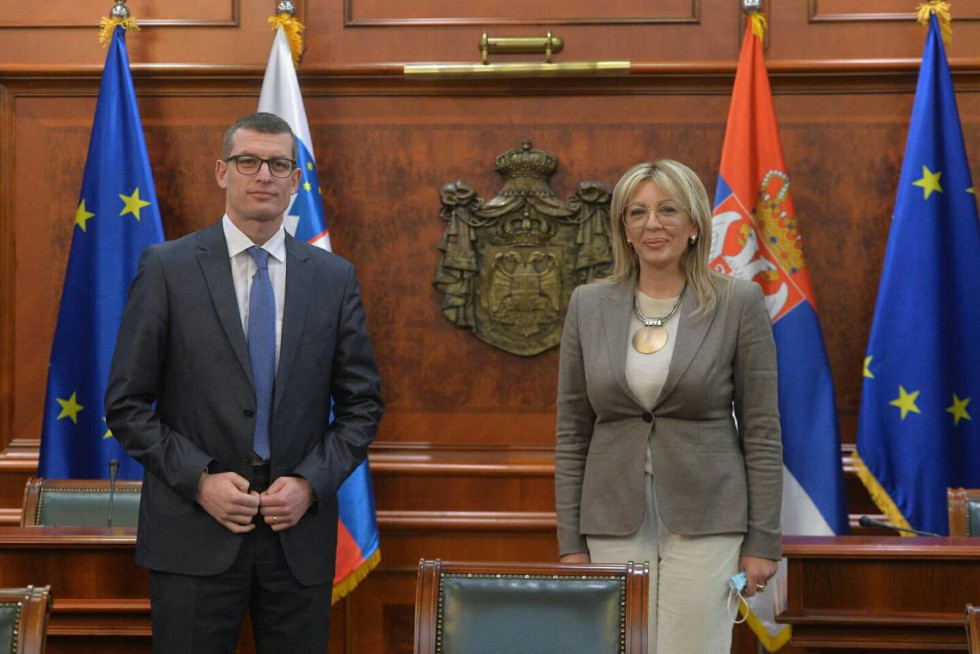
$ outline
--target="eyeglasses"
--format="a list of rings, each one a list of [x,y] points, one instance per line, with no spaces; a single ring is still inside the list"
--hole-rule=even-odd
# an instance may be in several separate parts
[[[624,208],[622,219],[625,225],[630,228],[645,226],[651,215],[655,216],[658,223],[666,228],[681,226],[686,212],[677,207],[669,204],[652,208],[643,203],[631,203]]]
[[[234,161],[236,168],[240,174],[247,175],[256,175],[264,162],[266,164],[272,176],[279,178],[285,178],[289,177],[296,167],[296,162],[290,159],[284,158],[277,158],[265,159],[252,155],[243,154],[231,156],[224,160],[227,162]]]

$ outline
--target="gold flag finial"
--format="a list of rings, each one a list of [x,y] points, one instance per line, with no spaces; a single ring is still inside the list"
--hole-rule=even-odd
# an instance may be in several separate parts
[[[116,27],[119,26],[126,30],[133,30],[138,31],[139,27],[135,19],[130,15],[130,11],[125,5],[126,0],[115,0],[115,4],[110,11],[109,17],[101,17],[100,24],[99,42],[103,48],[107,47],[111,41]]]
[[[294,16],[295,12],[294,4],[289,0],[283,0],[277,4],[277,15],[268,18],[268,21],[271,25],[274,32],[281,26],[284,30],[289,44],[293,59],[294,65],[298,65],[303,50],[302,33],[305,28]]]
[[[744,13],[748,15],[751,21],[751,28],[752,32],[760,41],[764,41],[765,32],[767,28],[767,20],[761,10],[761,0],[742,0],[742,9]]]
[[[952,40],[952,34],[950,4],[943,0],[930,0],[917,6],[917,21],[924,26],[928,26],[930,21],[930,17],[935,14],[939,23],[942,39],[948,46]]]

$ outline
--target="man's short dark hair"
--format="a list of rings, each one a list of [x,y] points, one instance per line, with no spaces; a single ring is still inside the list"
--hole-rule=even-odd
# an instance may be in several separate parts
[[[295,135],[286,121],[272,113],[262,112],[257,112],[240,117],[224,134],[222,159],[226,159],[231,156],[233,135],[240,129],[246,129],[265,134],[289,134],[292,138],[292,159],[297,161],[297,148]]]

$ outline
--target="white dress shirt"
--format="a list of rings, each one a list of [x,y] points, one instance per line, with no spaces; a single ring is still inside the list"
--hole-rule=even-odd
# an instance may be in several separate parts
[[[235,293],[246,341],[248,337],[248,319],[250,290],[253,277],[258,267],[247,250],[256,244],[236,226],[226,214],[221,221],[228,248]],[[265,243],[259,247],[269,252],[268,267],[276,305],[276,365],[278,369],[284,309],[286,271],[285,230],[281,225],[279,230]]]

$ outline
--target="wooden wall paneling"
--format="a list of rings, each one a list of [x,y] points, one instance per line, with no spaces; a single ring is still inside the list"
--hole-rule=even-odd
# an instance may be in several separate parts
[[[484,30],[495,36],[542,36],[549,30],[566,40],[565,50],[556,60],[622,59],[677,62],[704,61],[735,62],[744,23],[733,0],[670,0],[652,5],[634,0],[618,3],[597,14],[588,2],[505,3],[501,0],[465,6],[445,0],[423,2],[366,0],[298,0],[298,15],[306,27],[303,66],[374,64],[392,62],[477,61],[477,44]],[[272,37],[266,19],[273,13],[274,1],[254,2],[227,0],[211,3],[150,1],[130,7],[144,28],[126,37],[133,64],[264,65]],[[854,9],[840,0],[774,2],[769,9],[770,33],[769,61],[812,60],[884,61],[920,57],[925,32],[907,16],[912,4],[896,15],[892,2],[877,0],[871,9]],[[0,64],[103,64],[105,53],[96,42],[96,26],[112,2],[100,5],[61,3],[11,5],[0,19]],[[955,5],[953,10],[956,39],[949,49],[951,58],[980,57],[980,25],[977,8]]]
[[[14,106],[14,97],[0,78],[0,466],[8,464],[5,450],[11,441],[13,409],[15,391],[14,368],[13,364],[15,299],[14,286],[16,274],[14,240],[15,232],[13,218],[16,204],[10,191],[13,187],[15,172],[15,160],[13,156],[14,132],[16,117]]]
[[[552,461],[557,350],[528,360],[497,351],[443,319],[432,283],[443,225],[438,216],[438,188],[462,178],[488,199],[500,188],[492,158],[528,138],[560,159],[552,187],[563,198],[587,178],[612,183],[630,163],[668,155],[692,164],[713,192],[733,80],[738,15],[714,0],[702,0],[700,23],[604,27],[569,25],[565,36],[597,32],[563,57],[614,57],[620,41],[649,54],[627,78],[442,82],[401,79],[398,65],[364,65],[370,61],[476,59],[474,28],[445,26],[342,27],[342,5],[309,3],[307,55],[301,74],[335,249],[358,266],[370,326],[380,358],[389,410],[371,457],[382,533],[382,564],[335,613],[335,651],[402,651],[408,641],[417,557],[553,560],[558,550],[554,539]],[[906,133],[923,34],[900,23],[809,24],[805,10],[776,3],[770,65],[778,119],[837,392],[845,444],[853,443],[861,383],[860,372]],[[0,41],[0,346],[0,523],[16,522],[24,480],[35,466],[44,380],[98,83],[103,51],[87,55],[93,33],[52,29],[42,33],[65,40],[64,48],[37,47],[40,31],[22,27],[25,53],[7,56],[9,38]],[[238,28],[148,28],[129,39],[141,112],[168,238],[183,235],[218,218],[223,207],[211,173],[223,130],[236,116],[254,109],[269,41],[264,22],[268,9],[245,2]],[[953,62],[970,159],[980,162],[980,64],[976,58]],[[848,468],[848,494],[852,513],[877,513]],[[964,23],[955,47],[970,53],[972,24]],[[864,43],[907,32],[908,42]],[[866,52],[878,61],[841,61]],[[514,29],[534,34],[541,28],[524,25]]]
[[[851,22],[916,21],[916,15],[913,5],[905,6],[892,0],[866,0],[860,3],[855,3],[848,0],[808,0],[809,18],[811,22]],[[980,8],[966,3],[958,3],[954,7],[952,15],[956,23],[963,21],[980,20]]]
[[[620,25],[634,23],[698,23],[700,16],[700,0],[669,0],[657,3],[655,7],[638,0],[617,3],[613,6],[598,6],[588,0],[573,0],[548,6],[543,3],[514,4],[508,0],[493,0],[471,5],[463,5],[453,0],[432,0],[421,3],[395,3],[382,0],[344,0],[345,27],[372,27],[506,25],[538,25],[563,26],[576,24],[597,25]]]
[[[232,27],[237,26],[241,0],[220,0],[204,3],[194,0],[157,0],[132,3],[129,8],[140,24],[146,26],[187,26]],[[114,3],[66,3],[62,2],[44,3],[24,3],[10,2],[5,4],[3,13],[0,17],[0,28],[47,28],[64,27],[92,29],[103,15],[107,16]]]

